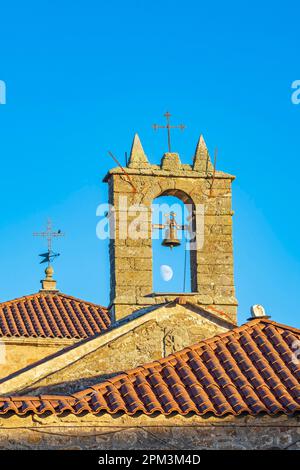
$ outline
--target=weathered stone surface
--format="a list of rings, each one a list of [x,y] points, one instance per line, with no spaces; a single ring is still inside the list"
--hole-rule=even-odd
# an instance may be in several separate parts
[[[119,284],[121,286],[130,286],[134,285],[136,287],[134,288],[141,287],[147,287],[152,281],[152,275],[151,271],[135,271],[131,273],[126,271],[126,275],[122,276],[117,275],[116,280]]]
[[[149,247],[145,247],[141,245],[139,241],[136,241],[136,242],[135,246],[130,247],[126,246],[115,246],[114,252],[116,258],[115,262],[118,270],[119,266],[122,262],[122,260],[118,260],[117,258],[129,258],[133,260],[138,259],[148,258],[152,259],[152,249]]]
[[[181,164],[179,156],[177,153],[165,153],[162,159],[161,166],[162,169],[164,170],[168,170],[172,171],[177,170],[181,168]]]
[[[132,450],[195,450],[199,453],[203,450],[253,450],[288,449],[300,450],[300,434],[299,419],[295,417],[288,418],[283,416],[275,417],[260,416],[255,418],[243,417],[235,418],[231,417],[217,418],[200,417],[191,415],[186,417],[178,416],[167,417],[159,416],[154,417],[140,416],[130,417],[120,414],[112,416],[107,415],[89,416],[76,416],[67,415],[60,417],[43,417],[35,416],[0,418],[0,449],[59,449]]]
[[[150,258],[140,258],[134,260],[134,266],[135,270],[140,271],[152,271],[152,259]]]
[[[5,360],[0,365],[0,379],[20,369],[38,361],[43,358],[60,350],[69,345],[76,343],[76,340],[67,340],[36,338],[2,338],[1,340],[4,351]]]
[[[138,134],[135,134],[132,145],[130,156],[129,165],[127,165],[131,168],[147,168],[150,166],[147,158],[145,154],[141,143]]]
[[[214,173],[213,172],[213,166],[211,162],[210,158],[206,144],[202,135],[201,135],[198,142],[195,152],[194,158],[193,167],[194,170],[205,174],[205,175]]]

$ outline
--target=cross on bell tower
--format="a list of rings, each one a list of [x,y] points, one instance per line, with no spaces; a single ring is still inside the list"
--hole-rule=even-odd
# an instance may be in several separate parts
[[[167,111],[164,115],[165,119],[166,117],[167,124],[165,125],[152,124],[154,125],[152,126],[154,130],[163,129],[167,129],[168,139],[168,152],[171,153],[171,129],[179,129],[183,131],[186,127],[186,126],[182,124],[176,125],[172,125],[170,124],[170,120],[171,114]]]

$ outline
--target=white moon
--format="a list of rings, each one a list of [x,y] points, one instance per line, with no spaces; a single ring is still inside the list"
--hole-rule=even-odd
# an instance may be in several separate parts
[[[161,265],[160,268],[160,273],[163,280],[167,282],[171,280],[173,276],[173,271],[171,267],[167,265]]]

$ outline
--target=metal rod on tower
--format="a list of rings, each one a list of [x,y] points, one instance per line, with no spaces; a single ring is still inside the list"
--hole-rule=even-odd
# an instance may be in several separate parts
[[[216,147],[214,157],[214,163],[213,167],[214,165],[213,172],[212,181],[210,189],[209,197],[213,196],[212,195],[213,186],[215,178],[216,169],[216,165],[217,159],[218,150]]]
[[[183,288],[183,292],[186,292],[186,278],[187,262],[187,241],[185,238],[184,255],[184,271]]]
[[[137,192],[137,189],[132,180],[132,179],[128,173],[123,167],[118,160],[112,153],[111,151],[108,151],[108,153],[111,157],[117,164],[126,176],[127,178],[126,182],[130,184],[134,191],[135,192]]]

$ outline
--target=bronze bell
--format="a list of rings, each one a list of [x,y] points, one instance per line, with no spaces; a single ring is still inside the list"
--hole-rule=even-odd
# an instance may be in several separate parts
[[[180,245],[181,244],[177,237],[177,232],[174,222],[173,224],[171,219],[169,226],[170,227],[166,229],[166,232],[165,237],[162,242],[162,246],[170,247],[172,250],[172,248]]]

